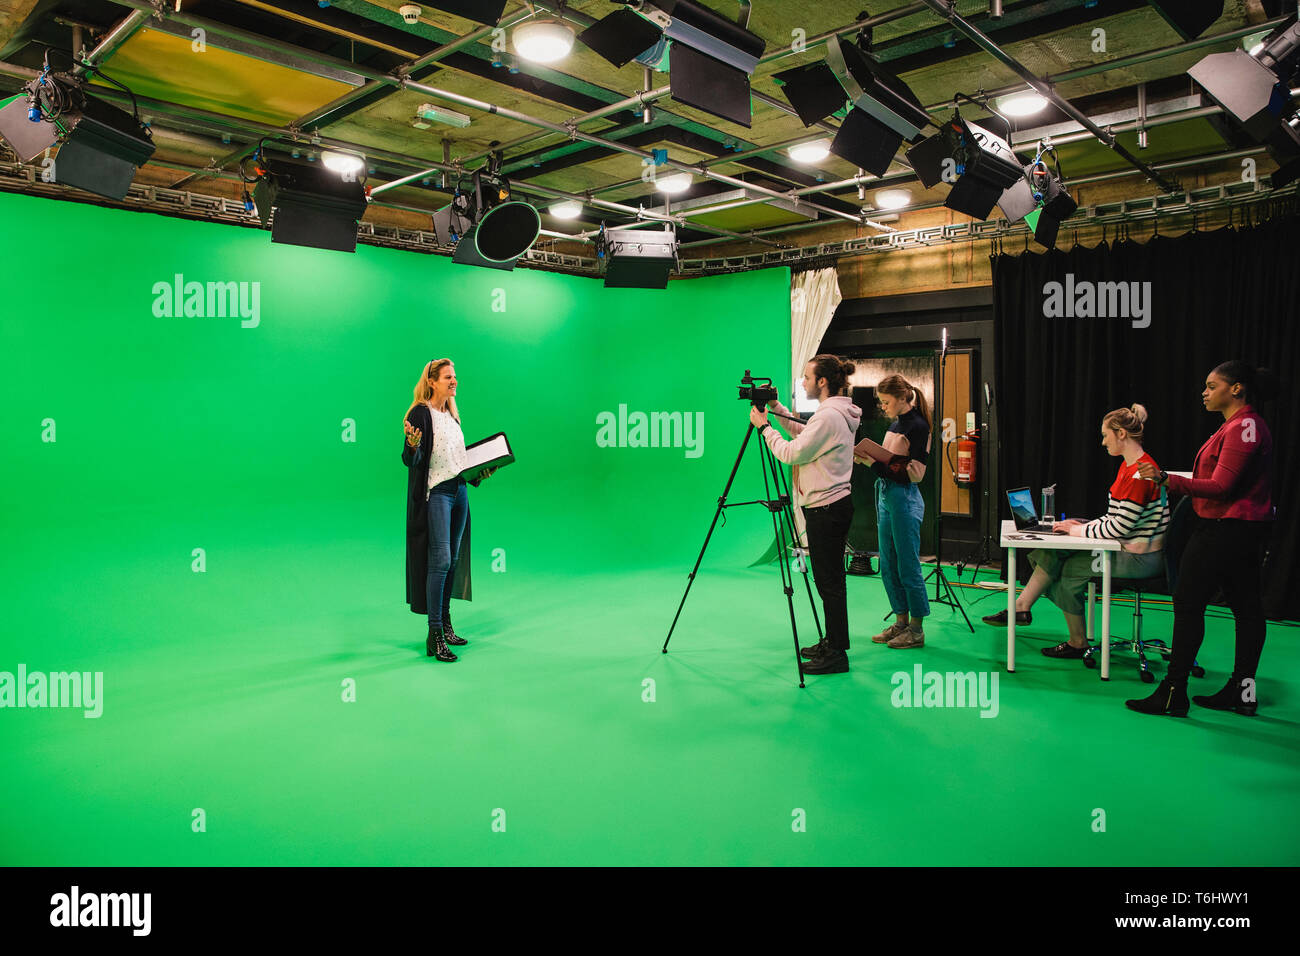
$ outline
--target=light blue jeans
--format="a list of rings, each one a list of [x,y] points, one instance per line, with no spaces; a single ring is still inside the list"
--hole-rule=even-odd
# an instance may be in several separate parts
[[[891,609],[896,614],[908,613],[910,617],[925,617],[930,613],[919,557],[921,523],[924,513],[924,503],[918,486],[914,483],[901,484],[877,477],[875,489],[878,528],[879,568]]]

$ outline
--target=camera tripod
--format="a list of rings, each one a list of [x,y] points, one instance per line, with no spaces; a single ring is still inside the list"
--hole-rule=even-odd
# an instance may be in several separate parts
[[[717,523],[725,508],[759,504],[765,506],[772,516],[774,534],[777,541],[783,591],[787,599],[800,688],[805,687],[803,663],[800,653],[793,599],[793,573],[790,563],[790,548],[797,544],[797,540],[789,490],[777,460],[768,445],[760,439],[760,462],[763,473],[765,498],[752,501],[728,503],[727,498],[755,426],[750,422],[727,481],[697,560],[688,577],[688,583],[661,651],[665,653]],[[822,632],[805,561],[800,560],[800,571],[803,575],[819,638]]]

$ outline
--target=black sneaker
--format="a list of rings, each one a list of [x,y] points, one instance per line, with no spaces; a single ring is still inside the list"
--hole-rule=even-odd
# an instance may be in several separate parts
[[[1089,646],[1075,647],[1066,641],[1052,647],[1042,648],[1041,653],[1049,658],[1064,659],[1083,659],[1089,650]]]
[[[827,674],[848,672],[849,666],[846,651],[828,647],[823,654],[812,659],[803,668],[805,674]]]
[[[800,648],[800,655],[805,658],[813,659],[819,656],[830,648],[827,637],[823,636],[816,644],[806,647]]]
[[[984,623],[1003,627],[1007,627],[1007,611],[1004,609],[994,614],[984,616],[982,619]],[[1032,624],[1032,614],[1030,611],[1022,612],[1016,611],[1016,626]]]

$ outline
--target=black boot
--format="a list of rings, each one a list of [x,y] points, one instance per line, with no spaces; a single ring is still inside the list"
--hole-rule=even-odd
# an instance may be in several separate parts
[[[1241,678],[1234,674],[1220,691],[1213,695],[1199,695],[1192,698],[1195,703],[1203,707],[1219,710],[1230,710],[1246,716],[1255,716],[1257,712],[1255,681],[1253,677]]]
[[[1125,705],[1136,712],[1152,715],[1165,715],[1177,717],[1187,717],[1190,706],[1185,682],[1176,684],[1165,677],[1150,697],[1139,700],[1127,700]]]
[[[438,660],[444,662],[455,662],[458,658],[448,648],[443,636],[442,627],[429,626],[429,635],[426,641],[426,648],[427,656],[434,656]]]
[[[468,644],[466,640],[456,635],[453,629],[448,612],[444,612],[443,617],[443,635],[445,640],[448,645],[460,646]]]

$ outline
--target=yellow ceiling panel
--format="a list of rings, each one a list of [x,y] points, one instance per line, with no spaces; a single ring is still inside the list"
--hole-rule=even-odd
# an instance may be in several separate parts
[[[193,41],[146,28],[130,39],[113,57],[107,72],[139,96],[171,102],[281,126],[350,91],[352,86],[214,47],[210,42],[200,53],[193,48]],[[112,86],[96,77],[96,84]]]

